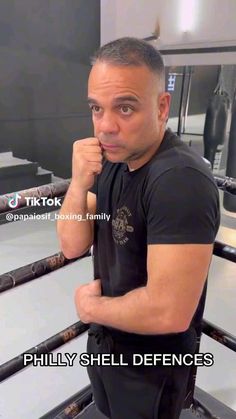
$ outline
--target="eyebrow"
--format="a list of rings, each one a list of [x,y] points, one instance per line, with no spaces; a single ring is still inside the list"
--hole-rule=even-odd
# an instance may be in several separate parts
[[[122,103],[126,101],[128,102],[139,103],[139,99],[134,96],[130,95],[123,95],[125,96],[120,96],[114,99],[113,102],[115,104],[117,104]],[[88,100],[88,104],[97,104],[100,102],[98,102],[94,99],[90,97],[88,97],[87,102]]]

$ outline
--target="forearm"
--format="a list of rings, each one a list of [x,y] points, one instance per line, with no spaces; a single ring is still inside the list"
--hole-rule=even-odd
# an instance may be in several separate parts
[[[59,214],[60,217],[57,223],[57,229],[60,242],[61,248],[66,257],[70,258],[77,257],[86,252],[87,249],[91,246],[93,239],[92,221],[86,219],[86,214],[88,213],[87,200],[87,191],[79,190],[72,182],[69,187],[65,198]]]
[[[130,333],[147,334],[157,334],[174,333],[176,330],[175,325],[168,321],[168,314],[164,306],[156,306],[149,295],[146,287],[142,287],[134,290],[120,297],[100,297],[95,304],[91,304],[89,316],[92,322],[116,328]]]

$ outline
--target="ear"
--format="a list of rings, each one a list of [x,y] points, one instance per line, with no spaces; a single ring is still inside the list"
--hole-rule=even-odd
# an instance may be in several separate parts
[[[171,95],[167,92],[165,92],[160,94],[158,100],[159,104],[158,109],[159,109],[158,114],[158,118],[161,122],[165,123],[168,119],[169,111],[170,107]]]

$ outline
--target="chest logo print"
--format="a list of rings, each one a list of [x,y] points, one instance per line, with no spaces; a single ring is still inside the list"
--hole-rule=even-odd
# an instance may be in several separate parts
[[[116,243],[122,245],[123,245],[130,239],[127,237],[127,233],[131,233],[135,230],[134,229],[130,224],[129,226],[129,219],[132,215],[129,209],[125,206],[124,206],[119,209],[117,209],[117,213],[115,218],[112,220],[113,238]]]

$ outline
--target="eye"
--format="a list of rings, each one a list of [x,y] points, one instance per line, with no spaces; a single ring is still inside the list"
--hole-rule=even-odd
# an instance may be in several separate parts
[[[92,111],[92,112],[96,114],[100,112],[101,108],[97,105],[91,105],[90,108]]]
[[[121,106],[120,107],[121,113],[124,115],[131,115],[132,111],[133,112],[132,108],[128,105],[123,105]]]

